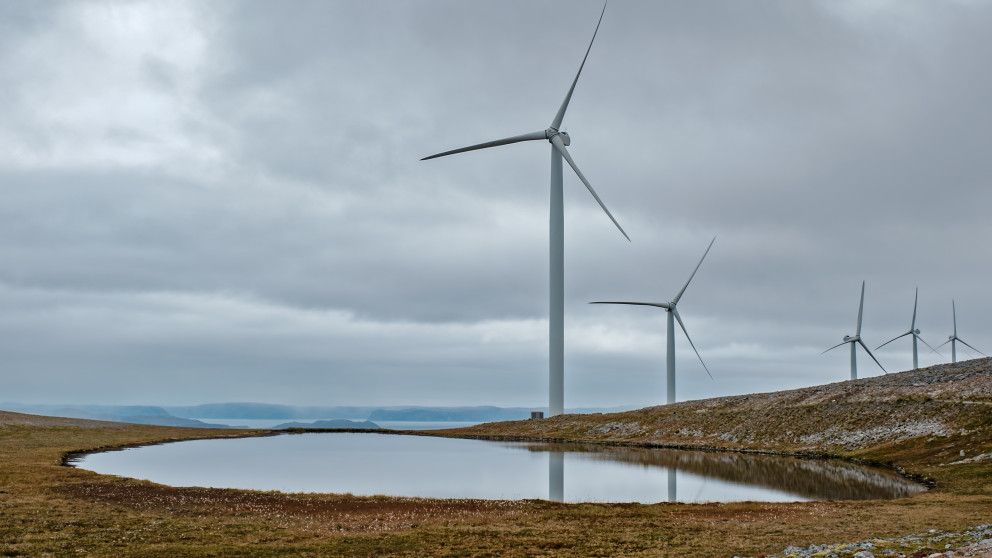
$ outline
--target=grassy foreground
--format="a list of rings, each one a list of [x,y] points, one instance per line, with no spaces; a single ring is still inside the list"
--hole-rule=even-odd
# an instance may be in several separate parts
[[[319,556],[679,556],[683,557],[750,556],[780,552],[784,547],[898,536],[935,529],[954,531],[992,520],[992,358],[792,391],[689,402],[608,415],[571,415],[542,420],[487,424],[443,433],[449,436],[546,439],[826,454],[891,464],[935,484],[934,489],[903,500],[795,503],[659,504],[561,504],[542,501],[449,500],[290,494],[199,488],[171,488],[147,482],[99,475],[61,465],[71,451],[185,439],[267,434],[263,432],[169,428],[43,417],[0,412],[0,556],[126,555],[131,556]]]

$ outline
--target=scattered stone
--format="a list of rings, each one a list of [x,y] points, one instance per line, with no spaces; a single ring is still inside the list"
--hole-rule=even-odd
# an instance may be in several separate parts
[[[968,529],[961,533],[949,533],[931,529],[924,533],[906,535],[900,538],[886,539],[873,538],[859,543],[813,544],[806,548],[792,546],[786,547],[781,554],[768,555],[767,558],[943,558],[962,556],[970,556],[974,558],[992,558],[992,524],[983,524]],[[935,547],[949,549],[943,552],[936,551]]]
[[[970,463],[982,461],[988,459],[992,459],[992,453],[987,453],[983,454],[980,454],[970,458],[966,458],[956,461],[952,462],[951,465]],[[963,449],[960,453],[961,457],[965,455]]]

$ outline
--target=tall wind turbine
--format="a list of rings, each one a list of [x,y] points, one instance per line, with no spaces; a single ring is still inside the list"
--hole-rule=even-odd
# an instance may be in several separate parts
[[[933,351],[936,352],[934,348],[927,343],[920,336],[920,330],[916,328],[915,323],[917,313],[918,291],[918,286],[916,289],[916,294],[914,297],[914,307],[910,330],[884,343],[875,349],[878,350],[888,344],[898,339],[908,335],[912,335],[913,357],[913,369],[919,369],[918,358],[917,340],[922,342]]]
[[[938,348],[951,342],[952,359],[952,363],[956,363],[956,342],[960,342],[966,346],[985,356],[986,355],[961,339],[957,336],[956,319],[956,310],[954,301],[952,298],[953,331],[952,335],[949,336],[947,341],[938,346]]]
[[[564,227],[563,204],[563,157],[603,210],[629,242],[629,237],[606,207],[589,182],[579,169],[566,148],[571,143],[568,133],[560,131],[563,119],[575,87],[590,51],[606,8],[605,2],[600,18],[579,69],[562,103],[548,128],[544,130],[483,143],[435,154],[420,160],[426,160],[454,154],[526,141],[545,140],[551,143],[551,159],[549,241],[550,293],[549,316],[549,417],[564,413]]]
[[[821,355],[833,349],[849,343],[851,345],[850,349],[851,361],[851,380],[857,379],[856,345],[860,344],[862,347],[883,371],[887,373],[879,362],[864,343],[861,338],[861,333],[865,284],[863,280],[862,286],[856,332],[854,336],[845,335],[842,342],[824,351]]]
[[[715,241],[714,237],[687,281],[681,289],[672,300],[666,303],[633,302],[605,301],[592,302],[589,304],[619,304],[628,305],[651,306],[665,309],[667,314],[667,373],[666,378],[667,404],[675,403],[675,338],[674,321],[677,320],[689,342],[710,378],[713,378],[694,345],[677,310],[677,304]]]

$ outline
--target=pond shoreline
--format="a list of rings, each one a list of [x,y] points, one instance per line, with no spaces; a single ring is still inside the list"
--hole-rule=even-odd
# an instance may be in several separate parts
[[[668,469],[669,475],[678,472],[690,486],[700,478],[729,483],[768,494],[760,497],[757,492],[746,498],[761,501],[819,500],[845,500],[906,498],[932,488],[907,475],[897,467],[865,460],[821,454],[717,448],[705,446],[594,441],[506,436],[482,436],[446,431],[359,429],[302,429],[245,431],[217,436],[204,436],[188,441],[227,440],[283,437],[287,435],[370,434],[495,443],[497,448],[502,444],[526,444],[531,452],[569,457],[570,467],[609,467],[608,463],[656,467],[654,475]],[[489,491],[479,492],[473,487],[462,493],[413,489],[391,481],[378,481],[379,488],[371,490],[364,468],[352,471],[354,485],[313,477],[312,490],[302,479],[308,474],[297,465],[293,474],[292,458],[285,462],[290,467],[279,474],[251,473],[253,467],[241,470],[242,484],[228,484],[211,472],[218,468],[214,450],[207,448],[176,450],[189,452],[170,469],[162,469],[156,461],[137,466],[142,458],[135,456],[99,460],[90,466],[82,465],[86,458],[97,454],[176,443],[184,440],[173,438],[168,440],[68,452],[62,458],[63,465],[102,474],[149,480],[177,487],[213,487],[241,490],[278,490],[288,493],[337,493],[358,491],[363,494],[387,494],[398,497],[513,499],[544,498],[544,496],[495,496]],[[615,501],[650,503],[675,499],[674,480],[669,476],[668,495],[647,496],[630,492],[619,498],[601,493],[592,497],[600,483],[573,480],[570,473],[570,503]],[[475,464],[468,468],[490,478],[490,482],[502,475],[502,469],[492,469],[486,460],[478,461],[478,450],[453,457],[446,452],[464,452],[464,447],[432,444],[449,459],[462,459]],[[340,441],[334,443],[339,453],[328,455],[342,472],[354,461],[358,461],[368,442],[357,445],[358,441],[345,443]],[[383,458],[378,452],[394,452],[393,460],[413,459],[408,465],[415,464],[422,451],[419,447],[391,443],[384,446],[377,444],[376,462]],[[288,459],[296,451],[306,450],[309,459],[315,459],[310,453],[322,445],[279,444]],[[725,496],[710,492],[701,502],[740,501],[740,489],[731,489]],[[402,478],[409,471],[381,470],[379,479]],[[612,485],[633,473],[622,473],[620,477],[611,474],[589,478],[611,478]],[[429,485],[434,468],[421,470],[421,479]],[[187,464],[200,462],[213,464],[201,466],[206,476]],[[739,456],[729,461],[725,458],[703,459],[703,455]],[[159,453],[159,459],[175,459],[176,452]],[[246,451],[247,446],[227,446],[228,451]],[[837,484],[838,474],[846,479],[846,489]],[[265,445],[256,450],[262,455],[269,455]],[[614,453],[620,449],[633,450],[639,453]],[[803,466],[788,464],[806,461],[811,465]],[[514,493],[513,482],[507,480],[510,493]],[[563,501],[561,497],[549,496],[550,500]],[[590,462],[591,453],[601,457]],[[883,471],[893,475],[887,481]],[[277,463],[272,463],[273,470],[281,466]],[[559,479],[562,470],[558,460]],[[179,470],[188,471],[180,476]]]
[[[561,438],[448,433],[443,430],[340,429],[302,428],[278,429],[261,429],[225,431],[226,433],[193,438],[171,438],[149,442],[125,444],[67,451],[61,456],[60,465],[75,468],[76,462],[91,454],[109,452],[195,440],[237,439],[313,433],[360,433],[388,435],[434,437],[506,442],[552,443],[654,449],[776,456],[815,460],[835,460],[863,466],[890,470],[908,480],[924,486],[928,490],[938,487],[937,482],[929,476],[910,473],[902,467],[891,462],[883,462],[829,453],[804,451],[796,452],[701,445],[591,440],[580,440]]]

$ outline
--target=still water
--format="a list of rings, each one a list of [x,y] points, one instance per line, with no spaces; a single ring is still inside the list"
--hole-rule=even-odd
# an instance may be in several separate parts
[[[100,473],[144,479],[172,486],[197,486],[244,489],[447,498],[514,499],[546,499],[568,502],[643,502],[783,501],[897,498],[912,495],[925,489],[889,471],[862,467],[844,462],[742,454],[597,446],[593,445],[504,442],[363,433],[322,433],[252,438],[190,441],[86,455],[74,465]]]

